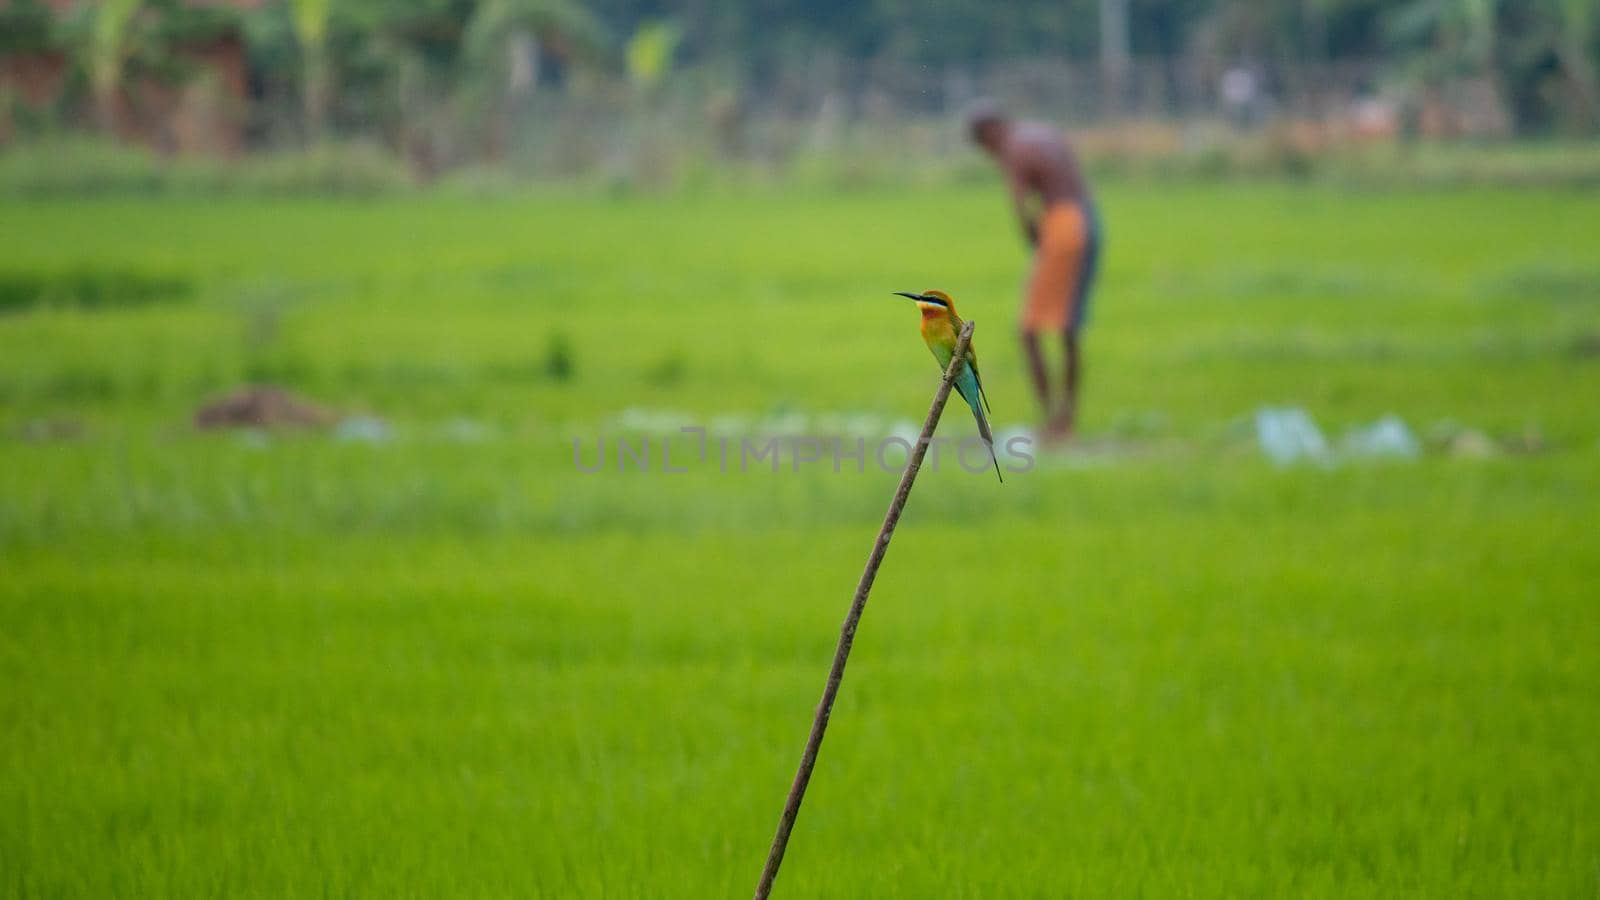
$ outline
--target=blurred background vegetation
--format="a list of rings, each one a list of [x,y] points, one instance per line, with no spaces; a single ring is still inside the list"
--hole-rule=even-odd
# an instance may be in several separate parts
[[[992,95],[1018,111],[1069,124],[1092,167],[1153,173],[1307,175],[1555,182],[1600,181],[1600,155],[1585,140],[1600,130],[1600,7],[1592,0],[1181,0],[1022,0],[999,7],[982,0],[836,2],[691,0],[101,0],[4,0],[0,13],[0,191],[27,194],[136,190],[374,191],[441,181],[497,190],[509,182],[554,181],[661,188],[734,181],[813,180],[836,184],[956,177],[975,162],[950,122],[963,103]]]
[[[1030,419],[1027,366],[1009,327],[1026,258],[996,173],[962,140],[958,110],[980,94],[1067,127],[1092,170],[1108,233],[1079,438],[1015,479],[927,466],[888,557],[779,887],[791,897],[1600,897],[1600,541],[1600,255],[1600,159],[1595,98],[1596,0],[1071,0],[811,0],[234,0],[0,1],[0,897],[696,897],[748,891],[764,855],[847,596],[898,475],[868,463],[721,467],[678,429],[701,422],[716,439],[914,434],[937,374],[895,289],[946,288],[976,322],[1001,435]],[[620,463],[588,475],[574,464],[621,440],[654,445],[649,474]],[[1326,452],[1280,468],[1272,437],[1294,414]],[[942,434],[971,434],[962,409]]]

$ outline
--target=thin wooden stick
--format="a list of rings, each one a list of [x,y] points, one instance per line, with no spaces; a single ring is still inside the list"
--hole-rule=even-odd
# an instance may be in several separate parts
[[[843,625],[821,701],[817,707],[805,748],[754,896],[756,900],[764,900],[769,897],[814,766],[842,679],[855,634],[872,586],[947,401],[955,377],[960,369],[974,329],[974,322],[967,321],[960,332],[953,357],[944,374],[920,434],[876,538]]]

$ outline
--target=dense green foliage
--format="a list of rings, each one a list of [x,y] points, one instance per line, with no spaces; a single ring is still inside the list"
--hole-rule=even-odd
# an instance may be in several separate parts
[[[97,292],[98,302],[12,302],[0,315],[0,890],[12,895],[725,896],[753,886],[853,584],[894,479],[883,472],[577,473],[570,441],[628,433],[628,408],[754,418],[851,412],[916,419],[937,377],[896,289],[948,288],[977,327],[999,424],[1027,419],[1029,406],[1010,326],[1022,257],[992,185],[937,190],[615,199],[554,194],[483,202],[437,197],[368,201],[134,200],[0,205],[1,285]],[[1600,278],[1591,249],[1600,218],[1589,195],[1534,191],[1343,193],[1319,188],[1109,184],[1101,192],[1111,249],[1091,332],[1084,443],[999,487],[990,475],[925,471],[882,571],[779,886],[785,896],[1591,896],[1600,859],[1600,616],[1593,501],[1600,488]],[[1436,445],[1419,461],[1275,469],[1258,457],[1247,417],[1262,404],[1301,404],[1335,433],[1392,411],[1427,436],[1446,418],[1506,448],[1482,460]],[[390,432],[195,432],[195,406],[245,380],[279,382],[326,406],[384,417]],[[119,284],[172,292],[118,305]]]
[[[426,156],[419,167],[502,158],[516,131],[574,130],[589,119],[618,116],[642,131],[641,110],[666,103],[663,92],[626,77],[630,60],[657,35],[674,35],[660,54],[658,82],[677,82],[676,127],[732,128],[751,116],[815,116],[825,97],[915,114],[949,111],[979,89],[1045,94],[1051,113],[1198,117],[1217,113],[1218,74],[1233,66],[1255,72],[1270,110],[1315,119],[1358,98],[1383,97],[1405,112],[1407,127],[1437,134],[1594,134],[1600,126],[1600,17],[1592,0],[1412,0],[1397,4],[1366,0],[1184,0],[1023,0],[998,6],[986,0],[828,2],[719,0],[676,5],[647,0],[319,0],[273,3],[246,10],[162,0],[78,4],[51,16],[39,0],[23,0],[0,8],[0,57],[63,50],[75,72],[43,126],[10,97],[0,96],[0,112],[24,132],[49,131],[93,104],[101,130],[111,130],[118,93],[135,109],[142,103],[137,85],[153,80],[178,85],[208,76],[188,53],[221,35],[238,36],[247,44],[252,78],[245,104],[251,140],[262,147],[314,143],[328,132],[381,139],[398,151]],[[1439,111],[1478,122],[1421,123]]]

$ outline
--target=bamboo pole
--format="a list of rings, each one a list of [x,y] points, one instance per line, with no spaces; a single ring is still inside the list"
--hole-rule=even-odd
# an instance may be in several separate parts
[[[961,329],[951,362],[945,371],[916,444],[912,449],[907,464],[880,528],[843,624],[823,694],[816,711],[798,769],[791,787],[754,896],[756,900],[764,900],[769,896],[818,755],[834,702],[839,691],[851,647],[872,586],[947,401],[954,379],[960,370],[975,327],[969,320]]]

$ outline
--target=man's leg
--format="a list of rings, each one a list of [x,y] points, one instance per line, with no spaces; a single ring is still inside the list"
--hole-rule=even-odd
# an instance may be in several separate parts
[[[1023,328],[1019,335],[1029,367],[1029,372],[1035,395],[1043,415],[1048,419],[1051,414],[1049,379],[1043,353],[1037,333],[1029,328]]]
[[[1076,385],[1075,339],[1068,342],[1066,392],[1052,404],[1050,378],[1038,340],[1038,335],[1063,333],[1070,337],[1077,320],[1076,295],[1082,273],[1088,223],[1082,208],[1075,204],[1055,204],[1046,210],[1040,221],[1040,238],[1029,283],[1023,323],[1025,350],[1029,358],[1030,370],[1046,418],[1044,436],[1048,442],[1069,437],[1075,411]]]
[[[1091,206],[1084,209],[1086,228],[1085,238],[1078,255],[1077,275],[1074,281],[1067,326],[1063,332],[1064,374],[1064,399],[1061,410],[1061,438],[1069,437],[1075,427],[1080,394],[1082,361],[1080,331],[1085,321],[1092,288],[1098,268],[1100,248],[1100,228],[1098,216]]]
[[[1077,328],[1069,328],[1063,332],[1064,368],[1064,398],[1060,411],[1061,431],[1063,437],[1069,436],[1075,425],[1081,379],[1081,350]]]

